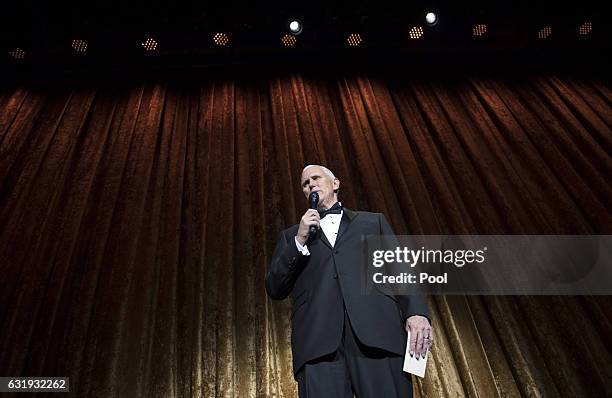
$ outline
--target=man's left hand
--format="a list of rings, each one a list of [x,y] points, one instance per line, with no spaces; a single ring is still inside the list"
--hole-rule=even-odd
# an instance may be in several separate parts
[[[409,351],[411,355],[416,355],[417,359],[420,355],[425,359],[426,352],[431,349],[433,342],[433,333],[429,321],[426,317],[419,315],[413,315],[406,320],[405,328],[407,332],[410,331]]]

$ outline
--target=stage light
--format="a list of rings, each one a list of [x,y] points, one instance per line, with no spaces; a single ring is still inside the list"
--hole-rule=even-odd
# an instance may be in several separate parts
[[[226,46],[228,45],[230,40],[228,34],[220,32],[213,34],[213,41],[215,45],[220,46]]]
[[[358,33],[352,33],[348,35],[346,39],[347,43],[350,47],[356,47],[362,44],[363,40],[360,34]]]
[[[487,31],[487,25],[485,24],[475,24],[477,25],[473,25],[472,29],[473,37],[476,38],[481,37],[485,35]]]
[[[431,26],[434,26],[438,21],[437,15],[436,14],[432,12],[428,12],[425,17],[426,23]]]
[[[74,39],[71,46],[74,51],[78,53],[86,53],[88,45],[87,41],[78,39]]]
[[[421,38],[423,36],[424,32],[423,28],[419,26],[415,26],[414,28],[413,26],[409,32],[409,36],[411,40],[417,40]]]
[[[282,44],[286,47],[294,47],[297,43],[297,38],[293,35],[289,34],[285,34],[281,39]]]
[[[142,44],[143,47],[146,52],[153,52],[157,50],[158,49],[158,45],[157,41],[150,37],[149,37],[144,40],[146,41],[142,42]]]
[[[585,22],[579,27],[578,32],[580,36],[588,36],[592,31],[592,23],[590,22]]]
[[[541,40],[546,39],[552,34],[552,29],[550,26],[546,26],[539,30],[537,38]]]
[[[15,48],[14,50],[10,51],[9,50],[9,55],[15,59],[24,59],[26,54],[24,50],[20,48]]]
[[[289,28],[290,32],[294,35],[298,35],[302,32],[303,28],[302,24],[298,21],[296,20],[294,20],[289,23]]]

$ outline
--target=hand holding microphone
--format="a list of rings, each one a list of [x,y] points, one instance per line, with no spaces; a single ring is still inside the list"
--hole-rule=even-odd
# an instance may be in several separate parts
[[[312,192],[309,196],[309,205],[310,209],[307,210],[301,218],[299,227],[296,238],[300,244],[304,245],[310,236],[312,236],[316,234],[319,227],[320,217],[317,209],[319,197],[317,192]]]

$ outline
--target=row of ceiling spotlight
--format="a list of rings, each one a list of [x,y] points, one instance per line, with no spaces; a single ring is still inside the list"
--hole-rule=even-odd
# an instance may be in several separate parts
[[[297,20],[293,20],[287,25],[291,34],[283,34],[281,38],[281,42],[284,47],[295,47],[298,41],[297,36],[303,32],[303,24]],[[230,33],[224,32],[216,32],[211,35],[211,39],[215,46],[222,47],[228,47],[231,41],[231,37]],[[159,43],[153,36],[147,36],[141,43],[143,50],[148,53],[153,53],[159,51]],[[358,47],[363,44],[364,40],[361,34],[356,32],[346,34],[345,41],[347,46],[352,47]],[[88,45],[88,41],[81,39],[73,39],[71,46],[74,52],[79,54],[83,54],[87,53]],[[476,24],[472,26],[472,38],[481,38],[487,35],[487,24]],[[424,30],[422,26],[413,26],[408,32],[408,38],[411,40],[418,40],[422,38],[424,34]],[[581,37],[587,37],[591,34],[593,27],[592,23],[588,21],[580,25],[578,29],[578,35]],[[540,28],[537,32],[537,39],[543,40],[549,38],[552,33],[552,27],[548,25]],[[9,50],[9,55],[15,59],[22,59],[26,58],[26,51],[19,47]],[[428,26],[433,26],[439,21],[436,13],[430,12],[425,15],[425,21]]]

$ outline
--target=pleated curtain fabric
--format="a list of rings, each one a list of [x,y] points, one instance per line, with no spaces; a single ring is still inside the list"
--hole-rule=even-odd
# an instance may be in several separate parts
[[[26,84],[0,91],[0,376],[68,376],[72,393],[80,397],[296,397],[291,365],[290,328],[291,303],[269,301],[264,290],[264,273],[279,231],[297,222],[307,205],[298,185],[304,163],[326,164],[341,180],[340,199],[347,208],[383,212],[397,233],[460,234],[612,234],[612,92],[607,81],[581,77],[534,75],[517,78],[462,76],[433,79],[406,78],[398,74],[271,74],[266,75],[210,76],[189,81],[41,86]],[[561,397],[612,396],[612,301],[610,297],[438,296],[429,298],[436,342],[425,379],[414,378],[415,397]]]

